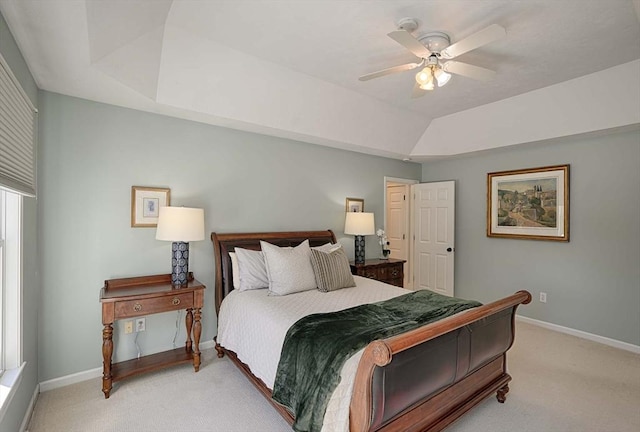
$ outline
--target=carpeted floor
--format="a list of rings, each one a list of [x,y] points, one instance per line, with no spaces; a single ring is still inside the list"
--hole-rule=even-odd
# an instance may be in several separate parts
[[[592,342],[518,322],[515,343],[508,355],[508,369],[513,377],[506,403],[501,405],[491,396],[451,426],[446,432],[570,432],[636,432],[640,430],[640,356]],[[275,432],[291,430],[264,398],[226,358],[218,360],[213,349],[203,352],[203,366],[197,375],[190,366],[180,366],[117,383],[109,400],[104,399],[101,390],[101,379],[95,379],[43,393],[39,396],[29,427],[29,432],[161,432],[166,431]]]

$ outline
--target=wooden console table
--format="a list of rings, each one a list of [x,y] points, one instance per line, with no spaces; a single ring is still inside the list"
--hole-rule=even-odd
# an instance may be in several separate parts
[[[172,286],[170,274],[106,280],[101,292],[100,300],[102,305],[103,341],[102,349],[103,355],[103,391],[105,398],[109,398],[113,382],[143,373],[182,363],[192,362],[197,373],[201,363],[199,345],[201,333],[201,309],[203,305],[205,286],[193,278],[193,274],[189,273],[188,285],[182,287]],[[187,339],[184,347],[112,364],[113,342],[112,338],[114,320],[130,318],[181,309],[186,309],[186,327]]]

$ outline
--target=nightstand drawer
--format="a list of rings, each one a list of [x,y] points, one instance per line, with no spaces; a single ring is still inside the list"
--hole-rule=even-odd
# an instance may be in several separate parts
[[[377,270],[378,275],[377,278],[378,280],[385,281],[387,280],[389,276],[388,275],[389,268],[387,267],[379,267]]]
[[[381,266],[374,268],[365,268],[363,271],[363,275],[364,277],[376,279],[382,281],[387,282],[393,279],[403,278],[403,263],[394,263],[387,266]]]
[[[394,265],[390,267],[385,269],[386,273],[386,279],[395,279],[399,278],[402,279],[403,275],[403,265],[401,262],[400,264]]]
[[[379,271],[381,269],[373,268],[368,268],[361,271],[361,276],[368,278],[380,280]]]
[[[403,286],[403,270],[404,260],[392,259],[381,260],[379,259],[374,259],[372,260],[366,260],[365,263],[357,264],[352,261],[350,264],[352,274],[376,280],[401,287]]]
[[[193,292],[175,294],[167,296],[145,299],[121,301],[115,303],[115,319],[125,318],[181,309],[193,308]]]
[[[397,286],[399,287],[403,287],[403,279],[401,278],[399,279],[391,279],[385,282],[391,285]]]

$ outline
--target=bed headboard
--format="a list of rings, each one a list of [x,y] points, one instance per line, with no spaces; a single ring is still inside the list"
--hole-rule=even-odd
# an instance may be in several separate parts
[[[324,231],[267,232],[261,233],[211,233],[214,250],[215,274],[215,302],[216,316],[219,311],[220,305],[225,296],[233,290],[233,279],[231,261],[229,253],[234,251],[236,247],[255,250],[260,250],[260,239],[281,247],[295,246],[308,239],[311,246],[319,246],[328,243],[336,243],[335,234],[330,230]]]

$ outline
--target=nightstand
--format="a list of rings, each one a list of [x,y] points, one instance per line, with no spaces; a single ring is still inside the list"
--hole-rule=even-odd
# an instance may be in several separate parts
[[[403,287],[403,281],[404,277],[403,270],[403,266],[406,261],[404,260],[390,258],[388,259],[367,259],[364,264],[357,264],[353,261],[350,262],[351,272],[352,274],[378,280],[396,286]]]
[[[189,272],[187,285],[179,287],[171,285],[171,275],[169,274],[106,280],[101,292],[103,335],[103,391],[105,398],[109,398],[112,387],[112,383],[138,374],[153,371],[170,366],[185,363],[192,363],[196,373],[201,364],[199,345],[201,333],[201,309],[203,305],[205,286],[193,278],[193,274]],[[184,347],[145,356],[117,363],[112,363],[113,343],[113,324],[115,320],[132,318],[138,316],[185,309],[185,319],[187,339]]]

